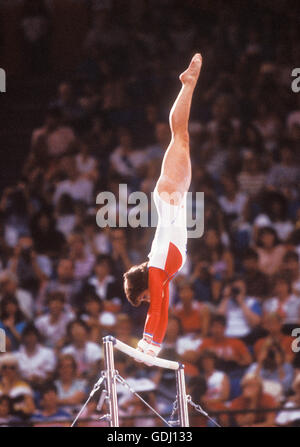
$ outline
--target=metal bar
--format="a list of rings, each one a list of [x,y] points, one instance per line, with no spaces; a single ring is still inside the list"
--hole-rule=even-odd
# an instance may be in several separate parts
[[[178,410],[180,426],[183,427],[189,427],[189,420],[187,400],[186,391],[184,371],[184,365],[181,365],[179,369],[177,370],[176,371],[176,382],[177,392]]]
[[[104,359],[106,374],[107,395],[107,399],[109,403],[110,422],[110,427],[119,427],[118,407],[116,387],[116,377],[114,364],[113,343],[114,345],[112,338],[108,336],[103,338],[104,352]]]
[[[156,366],[167,369],[174,370],[178,370],[180,367],[180,363],[159,358],[150,356],[138,351],[132,347],[127,345],[119,340],[111,336],[108,337],[112,340],[114,344],[114,348],[118,350],[135,359],[143,361],[150,365]]]

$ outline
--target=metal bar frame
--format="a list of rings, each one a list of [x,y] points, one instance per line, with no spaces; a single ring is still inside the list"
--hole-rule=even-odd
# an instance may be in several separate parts
[[[189,427],[189,420],[187,400],[184,371],[184,364],[173,362],[169,362],[163,359],[154,358],[145,354],[140,353],[134,349],[128,346],[111,336],[107,336],[103,338],[105,371],[107,398],[109,405],[109,421],[110,427],[119,427],[119,422],[118,407],[116,385],[116,375],[117,375],[114,364],[114,347],[133,358],[136,358],[140,360],[144,359],[150,364],[169,369],[175,370],[177,395],[179,422],[181,427]]]

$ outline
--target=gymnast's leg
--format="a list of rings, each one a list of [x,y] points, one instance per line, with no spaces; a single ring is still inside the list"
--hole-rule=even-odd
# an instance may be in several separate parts
[[[202,64],[202,56],[198,53],[193,57],[187,70],[180,75],[180,79],[182,87],[178,96],[170,112],[169,120],[172,135],[171,140],[163,159],[161,173],[157,183],[157,190],[161,197],[165,200],[167,199],[161,193],[174,194],[169,203],[176,205],[180,202],[182,195],[189,189],[191,178],[191,168],[189,144],[188,124],[193,93],[199,76]]]

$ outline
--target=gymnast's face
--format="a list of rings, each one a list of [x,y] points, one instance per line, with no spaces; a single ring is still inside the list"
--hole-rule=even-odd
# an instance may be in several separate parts
[[[141,303],[142,302],[146,302],[150,303],[150,294],[148,289],[147,289],[138,296],[137,301],[140,305]]]

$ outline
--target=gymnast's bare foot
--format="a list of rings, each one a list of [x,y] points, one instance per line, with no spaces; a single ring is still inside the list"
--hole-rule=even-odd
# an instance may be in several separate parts
[[[196,84],[199,76],[202,64],[202,57],[200,53],[196,53],[193,57],[188,68],[179,76],[180,81],[185,85],[190,85],[194,88]]]

